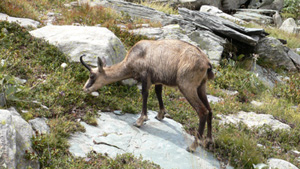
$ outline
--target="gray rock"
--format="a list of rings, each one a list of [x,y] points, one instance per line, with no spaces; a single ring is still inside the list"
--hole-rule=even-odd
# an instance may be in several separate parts
[[[62,51],[66,54],[70,56],[70,61],[79,62],[79,56],[86,53],[86,57],[84,59],[87,63],[97,67],[97,57],[101,57],[108,66],[122,61],[126,54],[125,48],[120,40],[110,31],[106,28],[101,27],[81,26],[56,26],[50,25],[30,32],[30,34],[36,37],[45,39],[50,43],[58,47]]]
[[[224,115],[218,114],[217,117],[221,118],[220,123],[221,124],[226,124],[230,123],[237,124],[241,122],[248,126],[250,128],[257,128],[266,125],[270,126],[272,129],[273,130],[281,129],[284,130],[290,130],[290,126],[286,124],[282,123],[274,118],[272,115],[268,114],[257,114],[254,112],[247,112],[241,111],[236,114]]]
[[[26,18],[22,18],[12,17],[6,14],[2,13],[0,13],[0,21],[3,20],[5,20],[9,22],[15,22],[19,24],[20,26],[27,27],[31,27],[36,28],[41,24],[37,21],[34,21],[34,20]]]
[[[246,44],[251,46],[255,46],[260,38],[264,37],[266,35],[263,29],[246,28],[238,25],[232,22],[217,16],[208,13],[192,11],[184,8],[179,8],[178,10],[180,15],[185,19],[183,20],[190,22],[200,29],[204,29],[209,30],[225,38],[230,38],[235,40],[239,42],[242,42]]]
[[[254,74],[255,72],[256,77],[260,80],[261,80],[264,85],[269,87],[271,88],[275,87],[275,84],[278,83],[282,83],[282,80],[280,79],[278,74],[273,71],[274,70],[264,68],[258,65],[253,65],[252,69],[251,70]]]
[[[280,67],[285,69],[289,71],[295,71],[297,70],[294,64],[285,51],[283,44],[278,40],[274,38],[266,37],[262,39],[261,39],[255,48],[255,54],[256,52],[259,56],[259,60],[260,59],[265,63],[266,63],[273,68],[277,68]]]
[[[296,23],[294,19],[293,18],[289,18],[285,20],[282,24],[279,29],[280,29],[286,32],[291,33],[296,33],[297,24]]]
[[[209,102],[215,104],[213,103],[217,103],[223,101],[223,99],[222,98],[210,95],[207,95],[208,100]]]
[[[263,102],[259,102],[254,100],[250,102],[253,106],[258,107],[262,106],[264,103]]]
[[[257,23],[262,24],[268,25],[269,24],[273,24],[274,22],[273,16],[278,12],[274,10],[258,9],[239,9],[233,16],[237,18],[239,18],[245,21],[250,22],[252,21]]]
[[[288,53],[289,58],[293,61],[294,65],[296,66],[299,71],[300,69],[300,55],[293,51],[294,50],[289,49],[287,55]]]
[[[35,131],[36,131],[40,134],[46,134],[50,133],[50,129],[46,122],[48,120],[45,118],[36,118],[28,121],[29,123]]]
[[[298,167],[297,167],[291,163],[287,161],[281,159],[271,158],[269,160],[268,158],[267,164],[268,162],[269,169],[298,169]]]
[[[280,11],[283,8],[284,4],[284,0],[261,0],[259,1],[255,1],[257,2],[254,7],[256,8],[263,9],[268,9]]]
[[[205,151],[199,147],[196,152],[192,154],[186,151],[185,148],[193,141],[193,137],[189,135],[183,130],[182,125],[170,119],[166,118],[162,121],[159,121],[154,118],[156,116],[156,112],[148,111],[148,115],[149,119],[143,127],[137,128],[132,125],[140,115],[133,115],[135,114],[116,115],[113,113],[101,113],[101,116],[98,120],[98,127],[92,126],[82,122],[81,123],[86,129],[86,133],[79,133],[73,134],[69,141],[70,145],[69,151],[76,156],[85,157],[87,153],[93,150],[99,153],[107,153],[110,157],[114,157],[118,154],[126,153],[127,152],[132,153],[136,156],[141,156],[146,160],[150,160],[164,168],[206,168],[220,168],[219,161],[215,159],[211,153]],[[110,145],[101,144],[101,142],[108,143]]]
[[[274,23],[275,24],[278,29],[282,24],[283,23],[282,18],[279,13],[280,12],[275,11],[277,12],[273,15],[273,19]]]
[[[200,12],[206,12],[222,18],[227,19],[235,23],[244,24],[246,24],[246,22],[241,19],[238,18],[231,15],[225,13],[216,7],[207,5],[203,5],[202,7],[201,5]]]
[[[144,35],[150,38],[157,39],[155,40],[160,39],[161,39],[163,32],[164,31],[160,28],[138,28],[140,29],[136,29],[129,31],[134,34]]]
[[[0,129],[1,136],[0,139],[0,166],[5,166],[8,168],[17,168],[24,169],[29,167],[32,168],[39,168],[39,163],[36,161],[29,161],[24,158],[25,151],[27,150],[32,151],[31,144],[31,138],[33,134],[33,131],[30,125],[18,114],[12,109],[12,111],[0,109],[0,122],[1,120]]]
[[[188,35],[190,39],[198,44],[197,46],[198,46],[206,53],[213,64],[217,64],[218,65],[221,60],[223,51],[224,51],[224,46],[225,46],[227,42],[222,38],[217,35],[216,35],[210,31],[202,30],[197,30]]]

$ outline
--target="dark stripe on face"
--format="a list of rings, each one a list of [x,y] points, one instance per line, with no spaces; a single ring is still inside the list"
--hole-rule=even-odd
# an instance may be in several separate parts
[[[95,82],[95,79],[92,79],[90,78],[88,83],[86,87],[86,88],[90,88]]]

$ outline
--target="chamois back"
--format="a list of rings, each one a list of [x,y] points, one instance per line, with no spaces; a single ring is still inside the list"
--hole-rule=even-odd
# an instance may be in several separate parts
[[[124,60],[126,64],[134,73],[137,78],[145,73],[150,74],[151,80],[153,84],[163,84],[173,86],[177,85],[180,81],[185,80],[189,77],[189,81],[192,81],[199,85],[203,79],[206,78],[210,79],[213,78],[213,73],[206,73],[207,71],[211,72],[211,65],[206,55],[198,48],[186,42],[178,40],[161,40],[157,41],[149,40],[145,40],[139,42],[131,48]]]

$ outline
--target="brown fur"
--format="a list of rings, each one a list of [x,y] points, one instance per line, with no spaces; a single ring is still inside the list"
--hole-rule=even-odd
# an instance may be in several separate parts
[[[189,147],[189,151],[194,151],[198,145],[198,139],[201,139],[207,118],[208,126],[208,139],[211,140],[211,120],[212,116],[211,109],[207,100],[206,93],[206,83],[208,79],[213,79],[214,75],[212,71],[212,67],[206,55],[198,48],[188,43],[177,40],[161,40],[159,41],[145,40],[139,42],[132,47],[123,61],[117,64],[107,67],[102,67],[102,60],[98,61],[98,68],[91,69],[91,74],[97,77],[93,85],[89,85],[93,82],[90,78],[84,87],[84,91],[91,92],[100,88],[105,85],[118,81],[130,78],[134,78],[142,82],[143,107],[141,117],[136,121],[136,126],[140,127],[147,118],[147,104],[148,90],[152,84],[156,84],[156,92],[160,106],[160,111],[157,117],[158,120],[163,120],[165,112],[161,97],[161,84],[169,86],[177,86],[198,114],[200,120],[198,136],[193,144]]]

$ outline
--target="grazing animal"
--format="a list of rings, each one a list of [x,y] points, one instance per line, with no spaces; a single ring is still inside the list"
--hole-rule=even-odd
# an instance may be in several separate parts
[[[98,57],[98,68],[90,68],[82,59],[84,55],[79,58],[81,62],[90,72],[90,77],[82,89],[86,92],[92,92],[106,85],[122,80],[130,78],[134,78],[142,83],[142,93],[143,103],[141,115],[136,122],[134,126],[141,127],[148,118],[147,115],[147,105],[148,91],[151,85],[155,84],[155,90],[159,104],[160,110],[156,118],[161,121],[166,113],[163,103],[162,96],[162,85],[173,86],[173,87],[177,86],[181,92],[198,114],[199,120],[199,128],[194,141],[187,149],[188,151],[193,152],[199,145],[204,131],[206,120],[208,125],[207,136],[207,141],[212,142],[212,137],[211,133],[212,127],[212,111],[208,102],[206,92],[206,81],[214,78],[211,65],[207,56],[198,48],[188,43],[178,40],[160,40],[156,41],[152,40],[142,40],[134,45],[129,51],[123,61],[114,65],[107,67],[105,67],[101,59]]]

